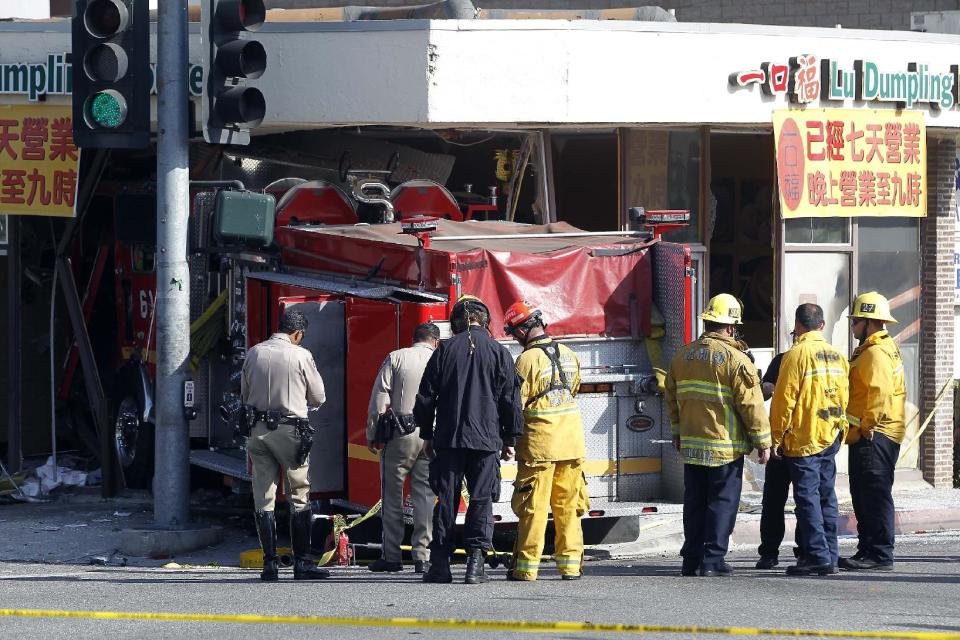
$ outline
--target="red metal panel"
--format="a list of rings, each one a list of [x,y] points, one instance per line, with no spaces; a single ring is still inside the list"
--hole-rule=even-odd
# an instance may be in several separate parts
[[[336,225],[341,224],[354,224],[359,221],[352,203],[344,192],[334,184],[321,180],[308,182],[294,187],[283,196],[277,205],[276,216],[276,226],[285,226],[291,224],[299,224],[316,223]]]
[[[246,307],[247,311],[246,322],[246,349],[268,338],[272,327],[268,327],[268,284],[249,277],[246,281]]]
[[[426,322],[446,321],[448,316],[446,304],[442,303],[425,304],[409,303],[400,304],[399,337],[400,348],[411,344],[416,327]]]
[[[463,221],[463,215],[456,201],[448,191],[440,185],[426,180],[411,180],[400,185],[392,191],[391,197],[398,219],[408,218],[421,215],[448,219],[456,221]]]
[[[399,322],[398,307],[395,303],[348,297],[346,301],[347,345],[347,467],[348,501],[363,505],[373,505],[380,497],[380,483],[378,462],[363,455],[366,450],[366,432],[367,411],[373,383],[385,357],[400,346],[397,333]]]
[[[421,279],[421,268],[425,288],[430,291],[446,293],[451,281],[449,252],[433,250],[422,250],[423,258],[418,262],[418,248],[357,238],[348,239],[331,234],[317,233],[294,227],[283,227],[276,230],[277,245],[282,247],[284,265],[322,271],[389,279],[413,287],[419,286]]]

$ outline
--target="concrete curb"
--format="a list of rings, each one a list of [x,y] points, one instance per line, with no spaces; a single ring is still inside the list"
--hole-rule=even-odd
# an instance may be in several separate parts
[[[944,509],[897,511],[895,533],[898,535],[960,529],[960,508],[946,508]],[[760,523],[758,518],[743,522],[739,519],[730,543],[739,545],[750,544],[760,545]],[[838,536],[857,536],[857,519],[851,511],[839,514],[838,529]],[[795,531],[796,519],[794,514],[787,514],[785,518],[786,530],[784,541],[792,540]]]
[[[119,552],[127,556],[138,557],[167,557],[219,544],[224,536],[224,528],[219,526],[177,530],[145,529],[126,529],[121,531],[120,535]]]
[[[603,545],[590,548],[585,552],[587,556],[598,559],[610,559],[649,556],[677,556],[683,543],[682,516],[677,514],[673,516],[665,516],[645,533],[642,527],[640,537],[635,542],[612,545]],[[950,508],[896,511],[896,534],[900,535],[951,530],[960,530],[960,508]],[[730,541],[731,548],[735,546],[756,548],[760,543],[760,514],[741,513]],[[838,524],[838,535],[843,536],[857,536],[856,519],[852,512],[841,512]],[[796,521],[794,514],[785,514],[785,529],[784,544],[792,544]]]

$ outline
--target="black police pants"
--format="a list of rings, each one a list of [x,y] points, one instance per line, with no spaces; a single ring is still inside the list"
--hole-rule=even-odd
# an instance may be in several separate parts
[[[724,560],[739,508],[744,461],[742,456],[736,461],[717,467],[709,467],[687,463],[684,467],[684,500],[683,511],[684,541],[681,554],[687,562],[699,559],[704,568],[714,568]]]
[[[765,467],[760,528],[760,534],[761,542],[758,548],[758,552],[761,557],[777,559],[779,555],[779,548],[783,540],[785,532],[785,524],[784,513],[791,483],[789,471],[784,460],[771,458]]]
[[[862,554],[884,563],[894,561],[895,513],[892,491],[895,467],[901,446],[880,432],[874,432],[873,440],[861,439],[849,447],[849,475],[851,496],[856,517],[859,541],[858,550]]]
[[[433,538],[431,544],[431,562],[448,560],[454,548],[455,528],[463,481],[465,478],[470,497],[465,518],[463,533],[464,546],[467,550],[480,549],[486,551],[492,549],[493,523],[492,504],[499,495],[500,479],[498,453],[465,449],[439,449],[430,464],[430,485],[437,497],[433,520]]]

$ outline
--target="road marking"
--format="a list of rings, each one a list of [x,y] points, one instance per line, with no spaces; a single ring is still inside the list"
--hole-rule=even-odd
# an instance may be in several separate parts
[[[595,632],[628,634],[667,633],[810,637],[918,640],[960,640],[960,632],[852,631],[726,627],[614,624],[560,621],[554,622],[540,621],[474,620],[359,617],[287,616],[242,614],[82,611],[37,610],[25,609],[0,609],[0,617],[58,618],[227,623],[396,628],[438,629],[486,631],[591,633]]]

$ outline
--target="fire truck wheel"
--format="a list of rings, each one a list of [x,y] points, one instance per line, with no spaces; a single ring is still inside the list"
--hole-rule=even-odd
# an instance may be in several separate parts
[[[118,461],[122,467],[126,486],[135,489],[151,489],[154,460],[154,424],[143,420],[144,403],[142,390],[138,390],[137,379],[131,380],[129,375],[118,380],[113,405],[114,442]]]

